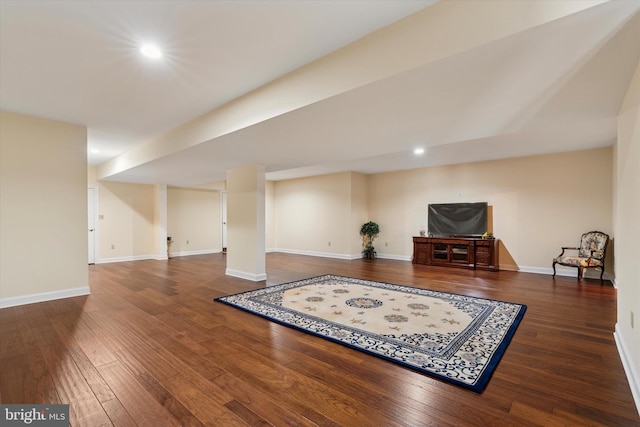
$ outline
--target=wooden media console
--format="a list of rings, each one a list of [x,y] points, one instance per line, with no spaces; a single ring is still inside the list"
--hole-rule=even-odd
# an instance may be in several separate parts
[[[486,239],[482,238],[460,237],[419,237],[417,236],[413,238],[413,263],[438,266],[488,270],[495,271],[499,271],[498,252],[498,240],[493,238]]]

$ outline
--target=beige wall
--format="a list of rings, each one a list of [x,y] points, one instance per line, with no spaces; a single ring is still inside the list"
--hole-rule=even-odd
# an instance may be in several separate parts
[[[379,256],[410,260],[412,253],[411,237],[426,225],[428,203],[487,201],[490,205],[492,221],[491,229],[501,241],[500,263],[502,268],[547,273],[551,272],[551,259],[559,253],[561,246],[576,245],[582,232],[596,229],[612,234],[612,148],[601,149],[411,170],[365,176],[350,172],[275,182],[276,219],[275,238],[278,249],[293,252],[335,256],[356,256],[360,251],[359,226],[370,219],[380,224],[381,232],[374,245]],[[575,275],[575,268],[565,272]]]
[[[220,192],[216,191],[169,187],[167,193],[167,234],[173,238],[171,249],[173,256],[219,252],[221,251],[221,245]]]
[[[359,233],[360,221],[366,222],[365,194],[363,196],[365,177],[351,172],[344,172],[307,178],[277,181],[275,185],[275,202],[276,206],[275,231],[275,243],[278,250],[342,258],[350,258],[360,252]],[[352,198],[354,190],[357,194]]]
[[[639,64],[620,112],[618,120],[618,139],[616,147],[615,168],[616,173],[615,186],[615,211],[616,255],[615,264],[618,293],[618,321],[616,327],[616,338],[630,382],[636,404],[640,409],[640,273],[637,266],[638,244],[640,237],[640,64]]]
[[[275,221],[276,215],[275,206],[276,208],[275,199],[275,181],[265,181],[265,247],[268,252],[274,250],[275,246]]]
[[[87,183],[88,187],[95,188],[96,188],[98,184],[97,179],[97,167],[95,166],[88,166],[87,169]]]
[[[426,212],[428,203],[475,202],[489,202],[492,221],[490,228],[500,241],[500,268],[538,272],[549,272],[552,258],[558,254],[561,246],[576,245],[582,232],[596,229],[612,234],[611,194],[612,178],[612,148],[473,163],[372,175],[369,179],[369,215],[379,223],[382,231],[380,241],[388,241],[388,247],[380,247],[378,253],[410,256],[412,252],[411,235],[417,235],[420,229],[426,227],[427,216]]]
[[[351,172],[350,175],[351,184],[350,193],[350,207],[351,215],[350,224],[348,230],[348,234],[350,238],[350,252],[353,256],[361,253],[362,249],[362,238],[359,233],[361,226],[370,220],[368,206],[368,201],[367,176],[363,174]],[[378,245],[374,239],[374,247]]]
[[[111,182],[100,182],[98,189],[97,262],[104,262],[153,258],[157,256],[156,241],[155,199],[156,187],[152,185],[134,184]]]
[[[374,244],[380,257],[410,260],[412,253],[411,237],[426,225],[426,207],[430,203],[488,201],[491,209],[490,229],[500,240],[500,268],[545,273],[551,272],[551,259],[558,254],[561,246],[577,244],[580,234],[588,230],[598,229],[613,236],[612,201],[613,150],[609,148],[394,172],[369,176],[350,172],[265,183],[265,245],[266,249],[342,258],[358,257],[361,249],[360,225],[369,220],[379,222],[382,232]],[[179,189],[169,189],[168,204],[168,231],[175,241],[171,250],[176,254],[203,251],[213,252],[219,250],[220,232],[219,197],[209,198],[206,191]],[[152,231],[146,219],[153,217],[153,210],[134,206],[133,202],[141,203],[152,194],[152,186],[106,183],[113,188],[119,188],[120,196],[115,198],[110,193],[111,205],[107,206],[102,202],[106,196],[100,191],[100,213],[116,208],[115,217],[123,216],[125,222],[140,221],[143,225],[134,236],[134,241],[126,242],[132,235],[129,230],[100,231],[100,257],[111,253],[116,257],[145,255],[132,247],[145,247],[152,254]],[[122,236],[124,243],[111,250],[112,241],[104,236]],[[608,272],[613,273],[614,240],[607,265]],[[561,274],[575,274],[575,269],[558,269]],[[110,214],[98,223],[102,226],[114,215]],[[117,252],[119,246],[127,248],[128,252]],[[128,212],[116,212],[125,208]]]
[[[171,247],[172,256],[178,256],[217,252],[221,250],[220,192],[213,190],[167,188],[163,185],[148,185],[113,182],[98,182],[98,206],[96,262],[100,263],[148,259],[165,259],[167,255],[166,237],[170,236],[175,240]]]
[[[2,111],[0,118],[0,306],[9,306],[88,293],[87,171],[86,154],[86,127],[36,118]]]

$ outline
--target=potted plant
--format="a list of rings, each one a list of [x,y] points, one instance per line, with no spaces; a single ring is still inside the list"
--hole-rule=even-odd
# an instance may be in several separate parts
[[[379,227],[377,223],[370,221],[362,225],[360,232],[363,240],[363,248],[362,252],[363,258],[370,259],[375,258],[376,254],[375,248],[373,247],[373,243],[374,239],[378,236],[379,232]]]

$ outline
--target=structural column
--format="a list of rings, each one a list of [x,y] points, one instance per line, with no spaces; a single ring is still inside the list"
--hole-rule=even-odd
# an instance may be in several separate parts
[[[265,241],[265,171],[263,166],[252,165],[235,169],[227,172],[227,265],[225,273],[228,275],[254,281],[266,280]]]

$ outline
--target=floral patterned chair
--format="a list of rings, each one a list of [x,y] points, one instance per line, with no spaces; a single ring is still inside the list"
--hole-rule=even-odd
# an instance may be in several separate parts
[[[603,284],[603,277],[605,269],[605,263],[606,251],[609,239],[608,235],[602,232],[596,231],[591,231],[582,235],[581,240],[580,247],[562,247],[562,253],[553,260],[553,276],[556,276],[556,264],[578,268],[578,281],[583,277],[584,268],[601,268],[600,280]],[[565,250],[572,250],[577,251],[577,255],[565,255]]]

